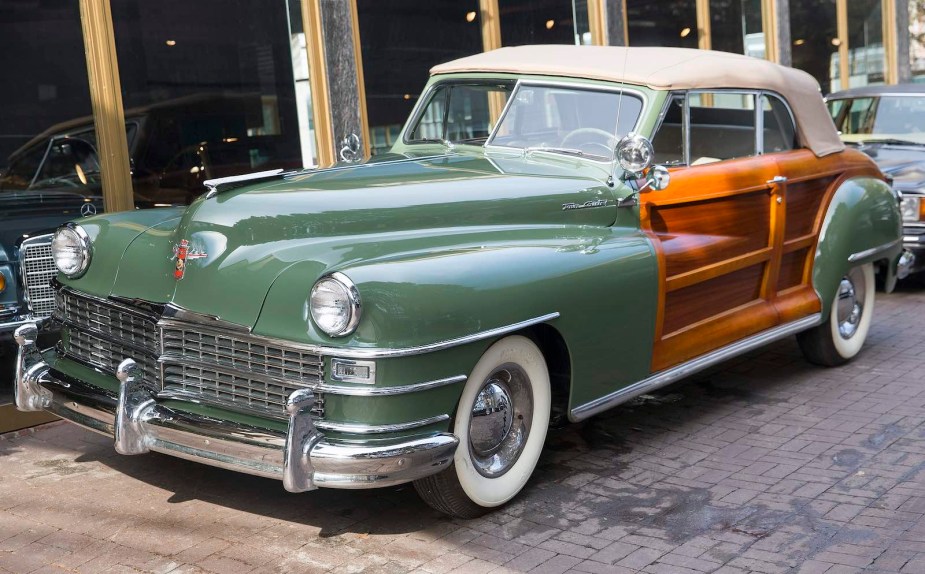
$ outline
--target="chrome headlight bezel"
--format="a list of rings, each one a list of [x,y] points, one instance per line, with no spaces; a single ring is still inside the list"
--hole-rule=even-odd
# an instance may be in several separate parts
[[[89,235],[80,225],[69,222],[56,230],[51,243],[52,257],[57,269],[67,277],[71,279],[77,279],[85,274],[91,262],[93,253],[92,241]],[[59,249],[61,249],[59,238],[68,237],[67,241],[69,241],[79,249],[80,261],[76,266],[70,267],[63,266],[59,261]]]
[[[630,133],[620,140],[617,145],[615,152],[618,163],[628,174],[632,174],[634,177],[638,176],[651,166],[654,160],[654,149],[650,141],[643,136],[634,133]]]
[[[312,288],[308,300],[309,314],[314,325],[330,337],[342,337],[354,333],[360,321],[362,313],[362,305],[359,292],[355,284],[344,273],[336,272],[320,277]],[[328,318],[320,316],[320,313],[316,313],[316,308],[322,305],[316,305],[317,300],[323,289],[334,289],[340,291],[338,298],[343,301],[343,318],[335,323],[331,323]]]

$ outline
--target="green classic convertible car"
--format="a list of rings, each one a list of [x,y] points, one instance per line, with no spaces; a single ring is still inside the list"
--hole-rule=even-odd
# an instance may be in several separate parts
[[[530,46],[497,50],[437,66],[392,152],[367,163],[300,172],[262,173],[207,182],[210,191],[185,208],[118,213],[86,218],[58,229],[52,245],[58,274],[55,319],[62,324],[63,339],[54,349],[37,350],[34,326],[20,327],[16,403],[21,410],[45,410],[111,437],[122,455],[155,451],[278,480],[293,493],[318,488],[366,488],[411,482],[430,506],[455,516],[473,517],[514,498],[537,466],[550,421],[578,421],[769,341],[795,334],[810,361],[825,365],[841,364],[859,353],[871,323],[876,278],[889,289],[912,261],[902,251],[897,197],[870,158],[841,144],[813,79],[802,72],[734,54],[680,49]]]

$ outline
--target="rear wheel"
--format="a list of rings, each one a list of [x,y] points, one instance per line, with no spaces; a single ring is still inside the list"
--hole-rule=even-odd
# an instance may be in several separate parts
[[[851,269],[839,282],[828,321],[814,328],[799,334],[797,338],[804,356],[811,362],[825,366],[835,366],[846,363],[859,353],[866,339],[872,318],[874,304],[875,282],[873,264],[865,264]]]
[[[531,340],[522,336],[510,336],[497,342],[485,352],[472,371],[462,392],[454,424],[454,432],[460,440],[452,466],[437,474],[414,481],[415,488],[423,500],[438,511],[460,518],[475,518],[507,502],[521,491],[535,468],[542,450],[549,422],[551,401],[549,374],[543,354]]]

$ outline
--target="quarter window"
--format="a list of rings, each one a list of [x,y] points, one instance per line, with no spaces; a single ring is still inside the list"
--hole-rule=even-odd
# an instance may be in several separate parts
[[[690,156],[691,166],[723,160],[756,155],[756,128],[755,95],[730,92],[696,92],[689,94],[690,148]]]
[[[411,133],[408,143],[442,142],[483,144],[488,137],[510,94],[511,86],[490,84],[483,85],[461,84],[445,84],[436,88]]]
[[[779,97],[769,94],[761,95],[763,119],[763,153],[772,153],[792,150],[796,148],[795,128],[792,118],[786,105]]]

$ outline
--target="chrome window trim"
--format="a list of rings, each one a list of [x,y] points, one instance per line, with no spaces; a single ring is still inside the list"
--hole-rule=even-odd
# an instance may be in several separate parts
[[[497,145],[492,144],[498,130],[506,117],[518,91],[522,86],[555,87],[567,88],[595,92],[608,92],[631,95],[639,98],[641,102],[640,112],[629,133],[637,131],[641,120],[645,117],[649,107],[649,101],[645,93],[637,89],[630,88],[623,84],[617,85],[607,85],[594,83],[533,79],[518,79],[495,125],[483,146],[486,151],[495,151],[499,150],[524,152],[525,148]],[[586,160],[608,165],[612,164],[613,158],[602,160],[592,159],[591,157],[577,156],[577,159]],[[613,134],[616,139],[618,134]]]
[[[698,372],[715,364],[739,355],[744,352],[767,344],[771,342],[819,325],[822,319],[821,313],[816,313],[798,320],[761,332],[671,368],[656,373],[642,380],[584,404],[570,409],[569,418],[572,422],[579,422],[638,396],[660,388]]]
[[[423,419],[401,423],[374,425],[351,423],[346,423],[323,420],[317,420],[314,425],[320,430],[364,435],[369,434],[380,434],[404,431],[431,425],[449,420],[450,416],[447,413],[434,416]]]

